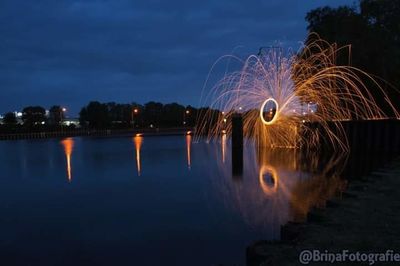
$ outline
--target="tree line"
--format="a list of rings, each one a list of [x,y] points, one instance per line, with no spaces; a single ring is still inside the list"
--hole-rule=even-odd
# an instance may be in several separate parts
[[[58,128],[62,121],[65,117],[65,109],[59,106],[55,105],[50,108],[47,113],[45,108],[41,106],[30,106],[23,108],[21,117],[17,117],[16,112],[9,112],[5,114],[2,120],[0,127],[1,132],[7,132],[5,133],[15,132],[21,132],[41,130],[45,129],[49,130],[53,130]]]
[[[198,113],[208,109],[204,108],[197,109],[191,106],[186,106],[175,103],[164,104],[152,101],[142,105],[137,103],[123,104],[113,102],[103,103],[96,101],[92,101],[81,109],[79,113],[79,126],[88,129],[127,129],[181,127],[194,127]],[[74,129],[75,125],[66,126],[62,123],[65,118],[65,109],[60,106],[56,105],[51,107],[47,112],[43,106],[29,106],[22,109],[22,115],[19,119],[14,112],[9,112],[4,115],[2,123],[0,126],[0,131],[4,133],[49,131]]]
[[[318,8],[309,12],[306,17],[309,32],[316,32],[323,39],[331,43],[336,43],[340,46],[351,44],[351,65],[383,79],[385,82],[380,82],[395,107],[400,107],[400,97],[398,89],[400,88],[400,1],[396,0],[359,0],[358,5],[348,6],[342,6],[337,8],[325,7]],[[390,109],[385,100],[373,84],[369,84],[371,91],[381,106],[386,106],[386,111],[390,116]],[[338,64],[349,64],[347,54],[339,54]],[[306,43],[311,41],[314,36],[310,35]]]
[[[194,127],[198,110],[190,105],[184,106],[177,103],[162,104],[162,103],[152,101],[143,105],[135,103],[127,104],[118,104],[113,102],[109,103],[91,102],[86,106],[82,108],[79,114],[79,121],[82,126],[90,128],[148,128],[183,127]]]

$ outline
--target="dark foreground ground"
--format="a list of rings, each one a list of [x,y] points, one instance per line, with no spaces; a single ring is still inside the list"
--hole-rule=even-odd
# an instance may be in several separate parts
[[[314,210],[309,214],[307,223],[303,224],[290,223],[282,228],[282,240],[278,243],[267,243],[259,242],[248,248],[248,265],[302,265],[299,260],[300,253],[304,250],[318,250],[322,252],[328,251],[334,253],[344,250],[351,252],[370,253],[385,252],[390,249],[400,254],[400,157],[384,168],[371,173],[360,181],[350,183],[348,190],[338,198],[328,202],[325,210]],[[373,265],[369,262],[352,263],[348,261],[331,263],[311,262],[307,265]],[[388,263],[376,262],[374,265],[400,265],[400,262],[392,262]]]

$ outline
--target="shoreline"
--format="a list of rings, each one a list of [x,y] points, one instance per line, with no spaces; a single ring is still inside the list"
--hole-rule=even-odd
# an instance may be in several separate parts
[[[110,129],[98,130],[82,130],[66,131],[44,132],[15,133],[9,134],[0,134],[0,141],[14,140],[35,139],[67,138],[70,137],[89,137],[93,136],[100,137],[130,136],[134,136],[139,133],[142,136],[164,136],[183,135],[190,134],[194,132],[194,128],[156,128],[154,129],[142,129],[114,130]]]
[[[306,223],[295,223],[291,222],[281,227],[281,240],[276,242],[258,241],[247,248],[247,266],[264,265],[302,265],[298,259],[302,250],[318,250],[322,253],[326,251],[334,253],[340,253],[344,250],[351,252],[361,252],[370,253],[385,252],[390,249],[399,254],[400,250],[394,250],[400,246],[400,231],[398,227],[400,223],[400,217],[396,214],[400,208],[400,194],[396,191],[400,186],[400,157],[396,157],[388,165],[371,172],[358,181],[351,181],[347,190],[338,197],[328,201],[324,209],[314,209],[308,214]],[[310,261],[309,265],[331,264],[328,262],[315,262]],[[341,263],[348,266],[349,261]]]

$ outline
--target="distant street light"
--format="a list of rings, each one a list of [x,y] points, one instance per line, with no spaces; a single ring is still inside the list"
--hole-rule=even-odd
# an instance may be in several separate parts
[[[60,109],[60,122],[61,132],[63,132],[63,127],[64,113],[67,112],[67,109],[64,107]]]
[[[139,109],[137,108],[133,108],[131,114],[131,118],[132,126],[134,129],[135,125],[134,115],[137,115],[139,113]]]
[[[190,114],[190,110],[185,110],[184,114],[183,115],[183,125],[186,125],[186,116],[189,116]]]

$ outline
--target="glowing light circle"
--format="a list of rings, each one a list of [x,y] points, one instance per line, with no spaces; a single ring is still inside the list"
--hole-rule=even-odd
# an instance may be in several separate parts
[[[272,167],[264,165],[263,165],[259,171],[259,182],[261,187],[263,191],[266,195],[270,196],[277,192],[278,188],[278,174],[276,170]],[[264,180],[264,175],[269,175],[270,179],[271,177],[272,184],[267,184],[269,183]]]
[[[261,106],[260,111],[260,116],[261,120],[265,125],[269,125],[273,124],[276,120],[278,116],[279,106],[278,102],[273,98],[269,98],[265,100]],[[276,109],[275,113],[273,117],[270,121],[265,120],[264,115],[264,110],[265,106],[270,102],[275,103]]]

